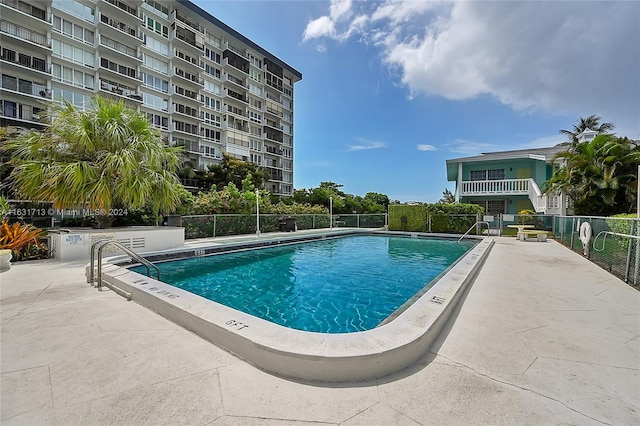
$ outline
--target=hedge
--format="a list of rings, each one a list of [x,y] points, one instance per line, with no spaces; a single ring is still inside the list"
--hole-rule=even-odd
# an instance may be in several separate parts
[[[473,204],[421,204],[417,205],[389,205],[389,230],[426,232],[459,233],[464,233],[483,215],[484,210],[481,206]],[[406,217],[405,221],[401,218]]]
[[[427,232],[427,219],[426,212],[428,207],[424,204],[419,204],[417,205],[389,205],[389,230],[402,231],[406,231]]]

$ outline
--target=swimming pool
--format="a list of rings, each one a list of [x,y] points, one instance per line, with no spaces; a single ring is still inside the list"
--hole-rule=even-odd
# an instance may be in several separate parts
[[[416,238],[384,235],[357,235],[219,255],[167,262],[158,264],[164,282],[254,316],[294,329],[327,333],[342,333],[369,330],[379,325],[471,248],[477,241],[463,241],[459,243],[453,240]],[[143,266],[132,269],[143,274]]]
[[[144,306],[263,370],[285,377],[324,382],[349,382],[367,380],[388,375],[410,366],[427,352],[439,334],[465,290],[470,284],[486,259],[494,242],[492,238],[470,237],[476,244],[458,260],[378,326],[367,330],[344,333],[325,333],[297,330],[246,313],[126,268],[130,259],[126,256],[114,256],[103,261],[101,278],[104,283],[129,293],[131,300]],[[223,239],[160,252],[144,253],[146,259],[156,262],[188,258],[204,258],[211,254],[252,250],[256,248],[282,246],[307,241],[316,241],[349,235],[404,236],[403,242],[434,238],[429,234],[378,231],[340,230],[329,231],[305,231],[284,235],[271,235],[227,241]],[[455,241],[458,236],[435,235]],[[91,277],[91,265],[87,265],[85,273]]]

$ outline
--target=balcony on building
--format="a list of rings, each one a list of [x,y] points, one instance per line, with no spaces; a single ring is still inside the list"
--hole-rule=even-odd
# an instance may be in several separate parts
[[[172,130],[175,132],[179,132],[194,136],[199,136],[199,129],[197,124],[187,123],[183,121],[175,120],[174,118],[172,125]]]
[[[205,51],[204,50],[204,44],[203,37],[198,35],[192,31],[187,28],[172,23],[173,34],[173,38],[182,41],[186,45],[196,49],[201,52]]]
[[[198,22],[188,17],[174,8],[173,15],[173,22],[177,21],[187,26],[191,29],[203,35],[204,35],[204,27],[200,26]]]
[[[283,174],[282,170],[278,169],[272,168],[268,162],[266,164],[266,168],[269,173],[270,176],[270,180],[277,181],[283,181]]]
[[[158,15],[162,17],[167,20],[169,19],[169,8],[161,3],[156,1],[153,5],[149,4],[144,0],[140,5],[140,7],[150,12]]]
[[[30,105],[15,101],[6,100],[6,99],[4,100],[0,100],[0,126],[5,127],[10,125],[25,126],[35,125],[35,127],[41,127],[46,124],[46,110],[43,108]]]
[[[6,34],[19,40],[27,42],[34,46],[50,50],[51,46],[51,41],[47,36],[47,35],[13,23],[5,20],[0,20],[0,33]]]
[[[248,103],[248,99],[246,95],[241,94],[230,89],[225,89],[226,93],[227,96],[231,98],[235,99],[244,103]]]
[[[180,59],[180,60],[189,65],[196,67],[198,69],[198,73],[204,69],[204,64],[198,60],[196,56],[188,54],[178,49],[174,49],[174,58]]]
[[[199,189],[199,182],[197,179],[180,177],[180,182],[186,189],[195,190]]]
[[[187,81],[195,84],[199,86],[204,87],[204,81],[198,74],[187,71],[177,67],[174,67],[174,73],[173,75]]]
[[[137,70],[133,68],[118,64],[104,57],[100,57],[100,68],[111,72],[119,77],[123,77],[140,81],[141,77]]]
[[[529,191],[530,181],[532,179],[504,179],[500,180],[489,180],[467,181],[463,181],[460,193],[461,196],[472,196],[495,195],[528,195]]]
[[[246,80],[241,79],[234,76],[226,72],[225,77],[226,81],[231,83],[234,85],[233,86],[237,87],[241,89],[246,89],[247,85]]]
[[[173,93],[174,95],[178,95],[189,100],[197,103],[200,104],[200,98],[198,92],[180,87],[182,86],[173,85]]]
[[[136,20],[143,21],[143,14],[135,7],[131,6],[124,2],[119,0],[104,0],[103,4],[108,4],[122,11],[126,12],[126,15],[120,15],[135,18]]]
[[[142,62],[143,58],[141,53],[138,52],[136,48],[130,46],[112,39],[103,35],[100,35],[100,41],[99,46],[107,48],[114,52],[118,53],[123,54],[132,59]]]
[[[265,118],[264,122],[266,126],[270,127],[277,130],[282,130],[283,128],[282,126],[278,124],[278,122],[269,119],[265,117]]]
[[[17,0],[0,0],[0,4],[6,6],[16,12],[16,20],[19,19],[24,22],[20,17],[24,17],[25,15],[31,18],[34,18],[29,25],[37,26],[40,24],[44,24],[43,28],[50,26],[52,21],[51,14],[47,13],[46,9],[43,9],[23,1]],[[10,13],[6,11],[1,14],[7,19],[11,18]]]
[[[142,41],[144,38],[143,34],[134,26],[126,24],[105,14],[101,12],[100,15],[100,23],[105,25],[107,29],[111,30],[110,34],[115,37],[125,35],[127,38],[132,37],[138,40],[138,41]]]
[[[202,140],[210,143],[221,144],[221,134],[220,130],[214,129],[202,128],[201,126],[200,132],[200,136]],[[206,145],[200,144],[201,147]]]
[[[142,95],[134,88],[123,84],[100,78],[100,90],[108,93],[113,95],[120,96],[140,102],[142,102]]]
[[[283,141],[283,132],[266,126],[264,126],[263,131],[264,135],[267,140],[274,141],[280,143],[284,142]]]
[[[44,59],[4,47],[0,47],[0,61],[5,63],[14,65],[22,71],[34,71],[38,73],[51,74],[51,65]]]
[[[268,58],[264,58],[263,62],[264,62],[267,72],[273,74],[281,79],[284,77],[283,70],[281,66],[277,64],[273,61]]]
[[[51,99],[52,95],[51,90],[47,88],[46,84],[40,84],[14,76],[6,74],[2,74],[0,83],[2,90],[19,94],[28,95],[36,98]]]
[[[249,128],[248,123],[247,121],[243,119],[239,119],[233,116],[227,116],[227,117],[225,129],[242,131],[243,132],[247,133],[249,132]]]
[[[226,105],[226,110],[227,112],[244,118],[248,116],[245,110],[241,108],[236,107],[232,105]]]
[[[282,156],[283,154],[283,150],[275,147],[271,146],[265,144],[265,151],[270,154]]]
[[[268,87],[271,87],[279,92],[282,92],[283,90],[282,80],[272,76],[268,73],[266,75],[265,82]]]
[[[227,49],[223,53],[223,60],[225,61],[225,65],[228,65],[235,68],[239,70],[245,74],[249,74],[250,66],[250,62],[244,57],[237,53],[237,49],[233,48],[230,44],[227,44]]]
[[[284,112],[283,113],[283,108],[278,104],[272,103],[274,102],[267,101],[265,107],[265,112],[272,115],[277,117],[278,118],[283,118]]]
[[[193,107],[173,102],[172,109],[173,113],[182,115],[186,116],[190,118],[200,120],[200,115],[199,111],[197,107]]]
[[[200,155],[208,158],[217,159],[222,159],[221,152],[222,152],[220,147],[216,147],[205,144],[200,144],[199,150],[200,149],[199,153]]]

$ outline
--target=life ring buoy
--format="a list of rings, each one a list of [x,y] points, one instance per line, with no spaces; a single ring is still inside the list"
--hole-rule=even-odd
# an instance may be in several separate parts
[[[580,238],[580,240],[584,246],[588,245],[592,236],[592,229],[590,223],[586,222],[585,222],[581,224],[579,232]]]

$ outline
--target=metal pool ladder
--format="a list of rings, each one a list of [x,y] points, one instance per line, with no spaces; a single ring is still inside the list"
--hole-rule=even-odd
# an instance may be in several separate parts
[[[92,283],[96,280],[98,289],[102,288],[102,252],[104,248],[110,245],[114,246],[127,254],[132,259],[137,261],[146,267],[148,276],[151,277],[151,268],[155,269],[158,281],[160,278],[160,271],[158,267],[141,256],[129,249],[119,242],[111,240],[103,240],[95,242],[91,247],[90,271],[87,283]],[[125,291],[109,283],[103,283],[110,289],[131,301],[131,293]],[[94,274],[95,264],[95,254],[96,248],[98,252],[97,255],[98,259],[97,272],[97,278]]]
[[[486,224],[488,229],[489,230],[490,230],[490,226],[489,222],[483,221],[478,221],[472,225],[458,240],[458,244],[474,227],[476,227],[481,224]]]

